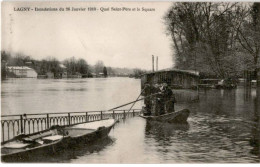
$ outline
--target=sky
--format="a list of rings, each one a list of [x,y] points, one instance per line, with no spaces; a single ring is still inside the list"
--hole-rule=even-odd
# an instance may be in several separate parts
[[[169,68],[173,66],[173,52],[171,48],[172,43],[170,37],[166,35],[166,27],[163,22],[163,17],[165,13],[171,5],[171,2],[2,2],[2,50],[14,53],[20,53],[31,56],[32,58],[40,60],[47,57],[54,57],[61,61],[70,57],[83,58],[90,64],[94,65],[98,60],[102,60],[106,66],[134,68],[140,68],[150,70],[152,69],[152,55],[159,57],[159,69]],[[72,8],[81,8],[96,7],[97,11],[35,11],[35,7],[39,8],[50,7],[59,9],[68,7]],[[140,8],[140,11],[111,11],[112,6],[114,8]],[[16,11],[21,7],[30,7],[31,11]],[[151,8],[156,10],[148,12],[142,11],[142,8]],[[102,12],[100,8],[108,8],[111,10]]]

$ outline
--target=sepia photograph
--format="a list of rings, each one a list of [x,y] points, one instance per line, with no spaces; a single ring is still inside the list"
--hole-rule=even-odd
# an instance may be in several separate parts
[[[139,1],[14,1],[3,0],[1,4],[1,163],[6,165],[26,163],[87,164],[204,164],[228,163],[255,164],[260,163],[260,2],[212,1],[153,1],[149,2]]]

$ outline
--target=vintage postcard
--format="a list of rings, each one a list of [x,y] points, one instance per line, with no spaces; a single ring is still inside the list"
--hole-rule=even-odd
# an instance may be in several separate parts
[[[260,158],[260,6],[260,2],[166,2],[111,2],[99,1],[87,2],[59,1],[55,2],[35,1],[2,1],[1,6],[1,138],[1,163],[61,163],[84,164],[163,164],[190,163],[260,163]]]

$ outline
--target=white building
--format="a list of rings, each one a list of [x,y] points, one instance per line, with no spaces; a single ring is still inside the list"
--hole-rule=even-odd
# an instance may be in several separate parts
[[[26,66],[9,66],[8,65],[7,70],[10,72],[14,73],[17,77],[24,78],[37,78],[37,74],[35,70]]]

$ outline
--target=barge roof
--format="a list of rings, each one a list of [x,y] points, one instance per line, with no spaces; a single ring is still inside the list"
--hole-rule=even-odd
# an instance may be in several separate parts
[[[146,75],[159,73],[162,72],[177,72],[186,73],[190,75],[199,76],[199,72],[198,71],[190,70],[183,70],[171,68],[166,68],[168,69],[164,69],[152,72],[148,72],[144,74],[140,75],[142,76]]]

